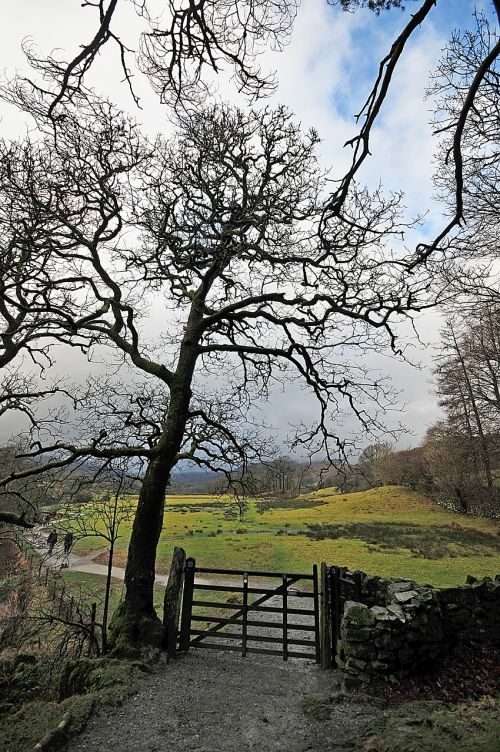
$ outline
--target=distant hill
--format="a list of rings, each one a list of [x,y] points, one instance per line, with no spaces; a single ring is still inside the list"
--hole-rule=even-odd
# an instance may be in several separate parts
[[[209,493],[216,490],[217,486],[220,484],[224,477],[223,473],[218,473],[207,470],[195,469],[196,470],[184,469],[173,472],[169,489],[169,493],[190,494]]]

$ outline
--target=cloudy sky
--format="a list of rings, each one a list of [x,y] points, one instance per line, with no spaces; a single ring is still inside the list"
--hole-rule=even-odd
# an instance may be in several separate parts
[[[277,71],[279,88],[270,103],[285,103],[306,127],[315,126],[322,138],[321,157],[325,165],[333,165],[334,175],[341,175],[350,158],[349,151],[343,148],[344,141],[356,132],[354,117],[369,93],[378,64],[418,3],[408,2],[406,11],[393,10],[376,18],[366,10],[346,14],[323,0],[302,0],[290,42],[282,53],[265,53],[261,64]],[[389,95],[372,137],[372,155],[360,177],[373,189],[381,182],[388,190],[404,190],[409,217],[430,210],[421,232],[426,236],[442,224],[439,209],[432,200],[432,156],[435,145],[429,124],[431,102],[424,101],[424,92],[442,49],[454,29],[471,26],[474,7],[491,12],[489,1],[475,3],[470,0],[439,0],[425,25],[413,38],[398,69]],[[30,38],[44,53],[58,47],[67,58],[75,56],[79,44],[89,41],[94,31],[92,8],[82,9],[80,0],[20,0],[16,3],[2,3],[0,28],[1,70],[7,78],[17,70],[26,70],[21,48],[22,41]],[[401,391],[401,404],[406,403],[405,412],[393,420],[402,420],[414,433],[402,441],[405,445],[418,443],[426,429],[438,416],[429,367],[440,318],[435,313],[422,316],[418,323],[422,343],[415,342],[409,353],[413,360],[422,362],[421,370],[382,357],[374,365],[392,375],[396,387]],[[92,71],[92,83],[134,114],[149,133],[171,130],[166,112],[158,103],[147,82],[138,76],[135,82],[144,109],[136,111],[125,86],[121,83],[116,51],[107,48]],[[281,432],[285,432],[285,415],[295,422],[307,417],[308,408],[297,386],[284,395],[276,395],[266,413]],[[0,132],[6,139],[21,136],[27,126],[20,115],[10,108],[3,107]],[[124,40],[133,46],[137,39],[137,19],[129,3],[122,3],[118,24]],[[74,364],[74,355],[61,354],[61,366],[74,376],[83,377],[86,364]],[[220,84],[220,96],[235,100],[234,89],[227,81]],[[1,440],[13,427],[7,422],[0,429]]]

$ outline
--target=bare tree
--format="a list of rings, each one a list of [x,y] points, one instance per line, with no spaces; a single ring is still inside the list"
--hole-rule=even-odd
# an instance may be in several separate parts
[[[500,74],[498,54],[486,69],[477,89],[469,117],[463,122],[462,139],[462,172],[463,176],[462,203],[464,230],[457,240],[462,255],[477,258],[496,257],[500,230],[500,216],[498,208],[500,204],[499,186],[500,182],[500,125],[498,117],[500,102]],[[452,192],[454,164],[453,159],[454,133],[472,84],[483,61],[491,51],[499,46],[498,30],[492,27],[488,18],[482,13],[475,14],[475,28],[461,32],[455,30],[433,77],[429,93],[436,103],[434,122],[435,131],[442,136],[437,156],[439,168],[435,176],[438,194],[451,213],[455,208],[455,197]]]
[[[284,46],[290,34],[299,0],[235,2],[231,0],[197,0],[186,5],[176,0],[166,0],[163,17],[156,16],[147,0],[134,0],[133,5],[141,21],[140,39],[124,43],[116,31],[114,21],[124,0],[100,0],[83,4],[98,11],[95,36],[69,62],[52,55],[44,57],[28,47],[25,51],[35,74],[33,78],[18,78],[15,84],[17,100],[25,99],[28,110],[44,111],[56,123],[65,116],[66,106],[90,94],[85,85],[86,75],[105,45],[117,45],[123,73],[137,103],[132,84],[133,75],[132,46],[139,46],[138,65],[162,99],[182,108],[199,105],[205,98],[209,88],[207,74],[216,74],[228,67],[232,69],[239,88],[253,98],[265,94],[274,88],[273,78],[260,71],[256,58],[263,49]],[[439,129],[447,132],[446,162],[453,166],[450,184],[453,188],[450,219],[431,242],[419,244],[408,264],[410,269],[436,256],[436,251],[445,249],[464,221],[464,187],[468,180],[469,146],[468,134],[485,104],[482,91],[495,76],[494,68],[500,53],[500,42],[492,37],[488,46],[476,37],[471,37],[473,52],[469,72],[463,78],[452,108],[447,110],[447,120]],[[327,223],[340,216],[352,184],[370,151],[371,134],[392,83],[393,76],[410,39],[431,14],[437,0],[423,0],[380,63],[375,83],[356,120],[363,122],[358,134],[346,143],[354,149],[351,165],[335,191],[325,200],[323,222],[319,229],[324,243],[328,247]],[[340,5],[345,11],[367,6],[378,14],[383,10],[404,7],[399,0],[327,0],[333,5]],[[496,13],[500,19],[500,0],[493,0]]]
[[[500,428],[499,376],[500,366],[498,311],[490,306],[483,306],[477,310],[474,318],[449,323],[442,336],[442,346],[439,365],[436,372],[440,404],[445,408],[450,426],[469,440],[471,454],[480,465],[488,487],[494,487],[491,456]]]
[[[479,485],[476,473],[477,467],[474,456],[475,447],[471,443],[469,439],[455,429],[448,422],[441,422],[429,429],[422,446],[422,451],[426,469],[431,481],[429,489],[431,493],[453,508],[464,513],[468,513],[471,499]]]
[[[297,495],[301,493],[307,479],[311,480],[311,462],[304,461],[300,462],[286,456],[274,457],[266,462],[248,468],[245,480],[251,495],[268,494]]]
[[[51,345],[61,342],[84,351],[89,342],[79,332],[68,327],[67,311],[72,309],[75,298],[79,296],[82,286],[69,267],[58,265],[58,255],[65,249],[50,220],[51,187],[47,179],[50,172],[50,155],[41,153],[37,145],[28,141],[17,143],[0,141],[0,242],[2,251],[0,261],[0,418],[14,415],[21,424],[41,426],[40,405],[47,406],[47,421],[56,419],[57,409],[51,402],[55,396],[69,395],[62,382],[51,383],[45,374],[52,364]],[[25,527],[30,524],[27,518],[35,516],[44,495],[50,497],[54,479],[36,480],[26,477],[23,482],[12,483],[0,499],[0,521]],[[2,456],[2,478],[21,471],[23,463],[16,459],[13,451],[4,450]],[[85,316],[92,318],[91,303],[87,301]],[[92,302],[99,312],[101,305]]]
[[[381,473],[384,465],[392,453],[392,446],[390,442],[384,441],[369,445],[363,449],[358,459],[356,466],[357,472],[362,476],[369,487],[373,487],[381,484]]]
[[[126,573],[126,599],[114,622],[115,630],[140,640],[151,634],[155,551],[162,524],[165,491],[173,468],[183,458],[212,469],[243,468],[261,455],[261,442],[246,416],[253,401],[267,397],[270,388],[295,374],[317,403],[317,420],[299,429],[294,442],[331,455],[345,447],[334,426],[340,410],[352,410],[365,431],[377,428],[377,418],[368,412],[368,401],[383,408],[384,381],[370,379],[363,362],[367,352],[385,345],[398,350],[390,319],[426,305],[427,274],[407,276],[398,257],[388,252],[387,244],[405,228],[398,216],[398,195],[385,199],[380,191],[371,195],[353,185],[344,206],[343,217],[329,223],[328,243],[335,253],[326,253],[317,232],[326,184],[315,160],[316,133],[302,134],[285,110],[242,113],[238,110],[209,108],[184,120],[177,141],[146,143],[134,125],[108,104],[96,101],[69,112],[55,132],[48,126],[39,149],[48,151],[46,181],[51,197],[47,228],[61,243],[60,264],[70,268],[81,292],[65,308],[69,328],[97,345],[111,344],[117,364],[124,361],[142,378],[138,387],[111,382],[102,390],[99,413],[84,400],[95,424],[82,421],[88,440],[36,441],[31,457],[50,457],[41,467],[52,469],[91,457],[106,462],[122,456],[144,464],[145,471],[132,533]],[[145,308],[152,295],[163,308],[167,328],[158,346],[148,340]]]
[[[418,489],[426,493],[430,493],[430,479],[428,471],[428,467],[424,459],[422,447],[413,447],[413,448],[391,452],[381,461],[378,471],[378,476],[383,485],[399,485],[408,486],[414,490]]]
[[[385,197],[380,190],[371,195],[356,184],[356,176],[370,152],[371,133],[409,39],[428,16],[436,0],[424,0],[381,62],[373,89],[358,117],[364,123],[351,142],[354,159],[332,195],[314,160],[315,132],[303,136],[283,109],[259,113],[210,108],[180,115],[181,133],[176,143],[146,142],[131,121],[85,88],[85,76],[102,46],[113,41],[119,46],[126,79],[131,82],[126,46],[114,33],[112,24],[118,0],[98,0],[99,27],[93,40],[70,63],[27,53],[41,80],[17,79],[4,89],[4,97],[35,117],[39,129],[40,179],[35,181],[25,169],[25,186],[8,183],[24,206],[43,205],[46,246],[56,253],[59,280],[71,281],[77,292],[65,300],[62,330],[72,343],[80,336],[88,347],[113,346],[114,363],[125,362],[145,381],[158,385],[143,400],[120,386],[102,411],[103,424],[76,437],[35,438],[30,457],[49,460],[1,481],[0,485],[91,458],[107,463],[123,457],[143,464],[145,471],[129,549],[125,602],[114,623],[117,640],[158,640],[160,625],[153,612],[154,555],[162,524],[164,497],[172,468],[183,458],[212,469],[244,468],[263,454],[255,431],[244,431],[249,405],[291,374],[298,377],[317,403],[317,418],[297,432],[293,446],[307,445],[330,456],[346,449],[334,426],[342,409],[352,410],[366,432],[378,425],[365,406],[371,401],[383,409],[383,382],[370,379],[360,355],[388,344],[398,352],[392,322],[432,303],[427,293],[431,281],[428,268],[438,250],[446,250],[463,218],[463,139],[480,87],[500,54],[498,42],[483,52],[451,127],[455,196],[449,221],[434,239],[409,253],[388,250],[392,238],[408,228],[399,218],[400,196]],[[254,95],[265,90],[269,82],[253,64],[260,45],[286,40],[296,3],[229,3],[225,0],[200,0],[185,9],[170,2],[171,27],[151,22],[147,3],[135,3],[148,28],[142,38],[141,63],[156,90],[186,111],[206,89],[205,69],[217,72],[221,61],[233,65],[243,90]],[[153,295],[167,324],[161,342],[148,341],[146,308]],[[367,3],[376,9],[400,3]]]
[[[134,473],[130,473],[126,463],[114,461],[106,469],[105,482],[106,490],[94,494],[91,499],[82,504],[72,501],[65,505],[59,505],[58,512],[62,519],[58,526],[60,534],[69,534],[74,541],[90,538],[96,538],[104,540],[108,547],[107,570],[105,582],[101,631],[102,637],[102,652],[106,653],[108,649],[108,636],[109,605],[113,572],[112,574],[115,546],[120,537],[123,523],[132,521],[135,510],[135,500],[126,494],[135,480]]]
[[[451,240],[447,262],[435,273],[446,278],[449,286],[449,307],[458,309],[460,315],[466,305],[472,313],[479,303],[498,304],[498,270],[495,263],[500,239],[500,171],[500,122],[498,116],[500,105],[500,71],[498,54],[485,69],[483,63],[500,44],[498,28],[483,12],[475,15],[474,27],[469,30],[454,32],[433,77],[430,93],[436,102],[434,125],[436,133],[440,135],[440,143],[436,156],[438,167],[435,177],[437,195],[450,215],[454,213],[458,202],[454,191],[455,159],[455,133],[458,124],[462,132],[460,157],[461,161],[462,187],[460,204],[462,213],[461,228]],[[463,118],[463,109],[470,97],[471,86],[476,82],[480,69],[485,72],[477,86],[469,117]]]
[[[487,427],[488,431],[498,433],[500,429],[500,310],[498,305],[480,305],[470,319],[464,342],[469,363],[469,367],[476,397]]]
[[[69,62],[53,54],[43,58],[30,44],[25,44],[24,51],[32,67],[42,80],[25,79],[27,83],[42,95],[50,95],[49,116],[57,120],[66,104],[86,92],[85,78],[105,45],[114,46],[118,52],[124,80],[128,85],[134,101],[140,103],[133,86],[134,64],[147,75],[163,100],[175,103],[198,103],[209,90],[207,74],[217,74],[228,68],[232,69],[238,89],[253,98],[265,96],[274,90],[276,83],[272,75],[261,72],[256,59],[265,48],[280,49],[288,42],[300,0],[287,0],[277,3],[272,0],[252,0],[248,2],[233,2],[229,0],[197,0],[186,5],[176,0],[165,0],[162,14],[155,13],[148,0],[132,0],[138,17],[139,38],[124,42],[115,29],[115,21],[124,0],[100,0],[82,5],[96,9],[98,13],[94,35]],[[401,0],[326,0],[330,5],[340,5],[345,11],[367,6],[378,14],[393,7],[403,7]],[[434,3],[425,3],[418,20],[423,20]],[[409,35],[419,24],[411,20]],[[134,62],[134,47],[140,52]]]

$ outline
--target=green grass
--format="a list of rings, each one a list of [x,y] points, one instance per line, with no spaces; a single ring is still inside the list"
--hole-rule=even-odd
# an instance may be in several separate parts
[[[322,561],[385,576],[407,577],[440,586],[463,583],[468,573],[478,577],[500,573],[500,525],[498,521],[454,514],[418,493],[399,487],[385,487],[364,492],[341,495],[334,489],[326,489],[291,500],[249,500],[249,509],[243,521],[238,518],[236,505],[228,497],[180,496],[168,497],[163,529],[158,548],[158,570],[167,572],[174,545],[182,546],[201,566],[279,571],[310,571],[313,564]],[[115,555],[115,564],[124,566],[131,525],[127,522],[122,525]],[[88,552],[102,550],[102,539],[87,539],[76,543],[75,550]]]

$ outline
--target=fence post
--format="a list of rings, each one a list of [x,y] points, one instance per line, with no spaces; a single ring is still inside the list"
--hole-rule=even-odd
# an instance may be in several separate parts
[[[92,655],[93,648],[95,641],[95,635],[96,617],[97,607],[95,601],[91,605],[91,612],[90,631],[89,629],[90,635],[90,641],[88,653],[90,657],[91,653]]]
[[[340,598],[340,583],[341,571],[338,567],[332,566],[329,573],[330,575],[331,611],[332,631],[332,663],[334,663],[337,650],[337,643],[340,636],[341,607]]]
[[[320,658],[322,670],[331,668],[332,662],[332,636],[331,603],[330,580],[328,576],[328,570],[326,562],[321,562],[320,569]]]
[[[60,596],[58,610],[58,615],[61,616],[61,612],[63,600],[64,600],[65,590],[64,586],[63,585]]]
[[[357,602],[362,602],[362,575],[360,571],[356,571],[354,574],[355,588],[355,598]]]
[[[186,555],[183,548],[175,546],[170,567],[168,580],[165,591],[163,607],[163,624],[166,630],[165,643],[167,650],[169,656],[173,658],[176,654],[176,649],[179,625],[179,621],[182,593],[184,581],[184,572],[186,561]]]
[[[247,649],[247,629],[248,607],[248,574],[245,573],[243,576],[243,593],[242,616],[242,657],[246,657]]]
[[[190,557],[186,560],[184,582],[184,588],[182,606],[182,613],[180,634],[179,647],[179,651],[188,651],[190,644],[191,619],[195,572],[196,564],[195,559]]]
[[[319,598],[318,575],[318,568],[317,564],[313,564],[313,593],[314,615],[314,624],[315,646],[316,663],[321,664],[320,636],[319,613]]]
[[[283,574],[282,581],[282,589],[283,593],[282,597],[283,613],[283,660],[288,660],[288,614],[287,616],[288,600],[287,598],[288,594],[288,579],[286,574]]]

